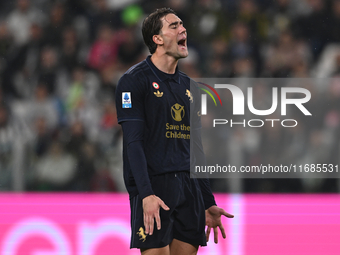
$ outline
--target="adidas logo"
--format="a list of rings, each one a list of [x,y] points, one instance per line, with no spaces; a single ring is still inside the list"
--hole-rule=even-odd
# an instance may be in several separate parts
[[[163,92],[159,92],[157,89],[157,92],[154,92],[155,96],[160,97],[164,96],[163,95]]]

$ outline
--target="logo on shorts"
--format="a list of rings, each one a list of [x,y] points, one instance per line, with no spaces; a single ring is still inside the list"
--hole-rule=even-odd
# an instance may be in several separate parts
[[[141,242],[145,242],[146,240],[147,235],[144,233],[144,229],[141,227],[140,227],[138,232],[136,233],[139,235],[140,239],[138,239],[143,241]]]
[[[122,108],[132,108],[131,97],[131,92],[122,92]]]
[[[175,104],[171,107],[171,114],[174,120],[177,121],[181,121],[183,118],[185,114],[184,107],[185,106],[181,106],[181,105],[177,103]]]

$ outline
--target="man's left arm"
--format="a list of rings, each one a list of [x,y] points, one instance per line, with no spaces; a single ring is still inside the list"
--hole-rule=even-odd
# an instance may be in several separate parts
[[[210,234],[212,228],[214,232],[214,242],[218,244],[218,227],[220,230],[223,238],[226,238],[225,230],[222,224],[221,219],[222,215],[229,218],[233,218],[234,216],[228,213],[223,209],[217,206],[214,196],[212,193],[209,180],[208,178],[199,178],[198,181],[201,191],[205,207],[206,221],[207,228],[206,237],[208,242]],[[193,129],[193,147],[195,154],[196,161],[195,164],[204,166],[206,162],[205,161],[205,155],[203,149],[202,143],[201,142],[200,129]]]
[[[205,166],[206,164],[205,153],[204,154],[201,138],[201,128],[194,127],[191,132],[191,140],[192,144],[191,146],[193,150],[193,156],[196,160],[192,163],[199,166]],[[198,180],[203,198],[205,209],[206,210],[212,206],[216,205],[216,203],[210,187],[210,182],[208,178],[199,178]]]
[[[223,215],[229,218],[233,218],[234,216],[228,213],[223,209],[217,206],[214,196],[211,190],[210,183],[208,178],[199,178],[198,182],[200,186],[205,208],[206,220],[207,229],[206,234],[207,241],[209,241],[209,236],[212,228],[214,231],[214,239],[215,243],[218,243],[218,227],[222,234],[223,238],[227,238],[226,237],[225,231],[221,221],[221,216]],[[196,94],[194,98],[198,99],[192,106],[194,110],[191,113],[193,118],[191,124],[193,125],[191,128],[191,141],[192,156],[194,160],[191,164],[202,166],[206,166],[206,161],[205,154],[203,150],[202,142],[201,137],[201,120],[198,107],[200,106],[200,97],[196,90],[192,89]]]

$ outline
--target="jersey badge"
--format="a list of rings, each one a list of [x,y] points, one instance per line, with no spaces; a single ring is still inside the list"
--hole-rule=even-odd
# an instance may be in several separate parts
[[[190,102],[193,103],[193,95],[192,97],[191,93],[187,88],[186,90],[186,94],[184,95],[187,95],[189,99]]]
[[[131,96],[131,92],[122,92],[122,108],[132,108]]]
[[[160,87],[158,83],[154,82],[152,84],[155,89],[159,89],[159,87]]]

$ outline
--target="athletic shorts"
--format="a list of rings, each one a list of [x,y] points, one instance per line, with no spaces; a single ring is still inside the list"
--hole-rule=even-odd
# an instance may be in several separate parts
[[[130,199],[131,217],[131,239],[130,248],[159,248],[167,246],[174,239],[195,245],[206,246],[205,227],[205,210],[200,188],[197,179],[190,179],[190,172],[178,172],[174,173],[168,173],[151,177],[151,184],[155,195],[161,198],[170,209],[168,212],[160,208],[161,229],[157,230],[156,222],[154,226],[154,230],[152,235],[146,235],[143,218],[143,214],[142,201],[139,195]]]

